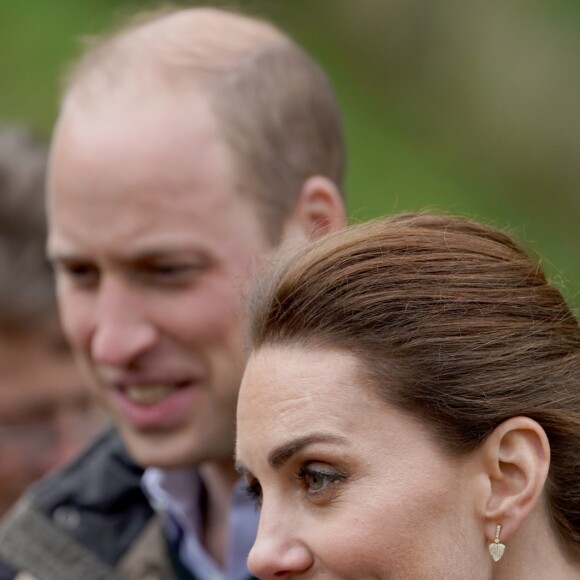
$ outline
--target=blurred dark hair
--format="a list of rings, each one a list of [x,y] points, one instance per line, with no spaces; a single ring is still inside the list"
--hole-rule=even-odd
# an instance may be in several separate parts
[[[27,128],[15,126],[0,126],[0,330],[6,331],[23,330],[40,320],[56,318],[56,306],[51,267],[45,257],[46,224],[44,205],[44,183],[47,161],[47,145]]]

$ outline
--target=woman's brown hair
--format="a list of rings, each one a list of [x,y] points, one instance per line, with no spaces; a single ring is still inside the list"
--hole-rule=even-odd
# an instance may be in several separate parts
[[[253,348],[269,345],[319,346],[340,349],[357,356],[367,377],[388,402],[417,416],[428,423],[436,437],[449,453],[462,454],[472,451],[504,420],[521,414],[542,424],[551,444],[551,462],[546,494],[554,525],[569,550],[580,555],[580,327],[577,319],[558,290],[549,284],[537,263],[503,231],[461,218],[423,213],[400,215],[354,227],[316,242],[285,263],[254,297],[251,328]]]

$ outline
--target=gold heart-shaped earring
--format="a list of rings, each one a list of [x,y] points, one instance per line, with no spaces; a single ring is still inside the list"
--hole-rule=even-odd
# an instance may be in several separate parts
[[[504,554],[505,550],[505,545],[500,542],[500,536],[502,527],[499,523],[496,528],[496,532],[495,537],[493,543],[489,544],[489,551],[494,561],[497,562],[501,559]]]

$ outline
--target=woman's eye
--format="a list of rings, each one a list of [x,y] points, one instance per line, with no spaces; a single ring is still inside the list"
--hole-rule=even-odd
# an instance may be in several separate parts
[[[325,484],[329,481],[329,477],[319,473],[306,473],[304,476],[304,480],[308,487],[312,491],[318,491],[324,488]]]
[[[257,507],[260,507],[262,502],[262,489],[260,484],[258,480],[254,479],[246,482],[244,492],[246,496],[251,500],[254,501]]]
[[[300,469],[298,473],[298,477],[302,483],[307,493],[314,495],[319,494],[334,493],[337,484],[342,481],[346,480],[347,476],[343,472],[327,466],[316,466],[311,464]]]

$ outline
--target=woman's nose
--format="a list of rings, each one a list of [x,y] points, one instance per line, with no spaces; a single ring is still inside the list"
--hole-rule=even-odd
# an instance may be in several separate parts
[[[299,526],[294,522],[285,521],[285,517],[264,505],[261,512],[257,537],[248,557],[248,567],[254,575],[264,580],[296,575],[306,571],[313,565],[313,555],[308,545],[298,532]]]

